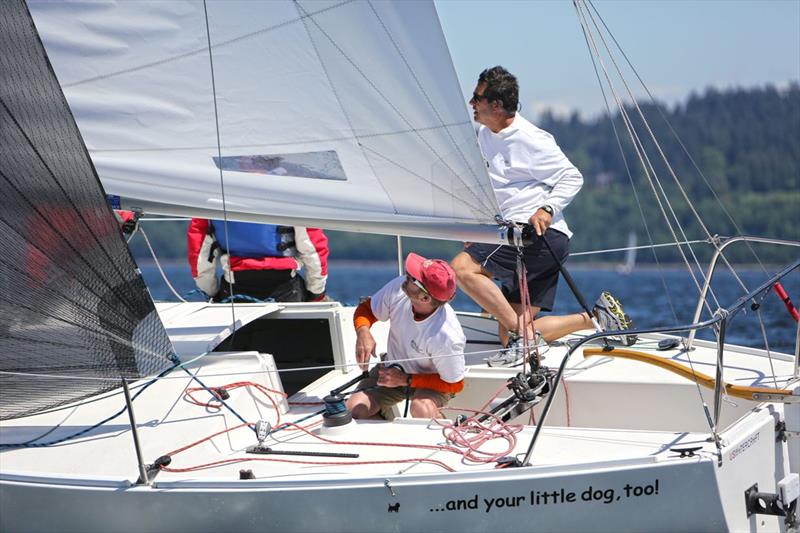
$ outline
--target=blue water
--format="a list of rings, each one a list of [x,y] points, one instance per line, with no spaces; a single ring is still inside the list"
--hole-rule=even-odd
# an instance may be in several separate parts
[[[570,271],[578,287],[590,306],[601,290],[609,290],[623,302],[626,311],[633,319],[637,327],[654,327],[690,323],[696,305],[698,291],[685,269],[670,268],[660,272],[654,268],[642,268],[625,275],[608,268],[591,268],[584,266],[571,266]],[[328,293],[331,298],[346,304],[356,304],[361,296],[369,296],[398,273],[396,264],[374,263],[334,262],[329,265]],[[769,349],[793,354],[795,347],[796,325],[776,295],[770,292],[763,301],[760,311],[769,341]],[[727,342],[764,349],[765,345],[756,313],[748,308],[737,316],[729,324]],[[744,294],[739,285],[729,271],[719,270],[712,284],[713,291],[722,307],[728,307]],[[175,300],[152,261],[148,261],[138,258],[146,282],[156,300]],[[185,295],[195,288],[186,262],[170,262],[162,265],[170,281],[180,294]],[[562,278],[559,285],[555,309],[555,314],[565,314],[580,311],[580,306]],[[796,306],[800,303],[800,273],[795,272],[784,278],[783,285]],[[764,271],[752,269],[737,272],[746,286],[751,289],[768,279]],[[460,290],[453,304],[458,310],[479,311],[478,307],[465,295]],[[711,332],[701,332],[699,338],[713,339]],[[200,301],[200,297],[196,294],[187,298]],[[666,297],[665,285],[670,291]],[[777,269],[767,269],[771,273]]]

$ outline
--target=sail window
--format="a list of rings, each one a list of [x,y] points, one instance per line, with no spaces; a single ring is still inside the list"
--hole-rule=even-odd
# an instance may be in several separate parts
[[[336,151],[322,151],[288,154],[265,154],[213,157],[215,165],[222,170],[279,176],[287,176],[331,180],[347,181],[347,178]]]

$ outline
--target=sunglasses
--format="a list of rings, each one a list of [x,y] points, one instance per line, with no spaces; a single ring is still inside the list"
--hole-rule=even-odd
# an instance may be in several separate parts
[[[421,282],[409,274],[406,274],[406,282],[414,285],[427,295],[430,296],[430,294],[428,291]]]
[[[473,101],[478,102],[484,99],[488,99],[488,96],[484,95],[480,95],[474,92],[473,91],[472,97],[470,101]]]

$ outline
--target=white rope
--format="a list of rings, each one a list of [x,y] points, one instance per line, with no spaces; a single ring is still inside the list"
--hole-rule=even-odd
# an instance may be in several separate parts
[[[166,274],[162,268],[154,250],[143,228],[141,228],[141,233],[153,259],[155,264],[159,271],[165,283],[173,294],[179,301],[183,302],[187,301],[179,294],[170,282]],[[137,230],[139,229],[137,224]]]

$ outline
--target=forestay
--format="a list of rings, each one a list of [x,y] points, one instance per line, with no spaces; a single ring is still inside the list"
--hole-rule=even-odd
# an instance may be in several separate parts
[[[88,3],[30,1],[31,12],[107,192],[147,211],[223,218],[223,201],[228,219],[295,223],[328,228],[477,240],[496,233],[495,217],[499,211],[437,16],[432,2],[306,1],[211,1]]]

